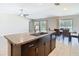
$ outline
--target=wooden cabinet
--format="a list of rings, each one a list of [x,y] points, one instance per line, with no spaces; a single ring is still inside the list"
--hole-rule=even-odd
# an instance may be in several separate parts
[[[38,42],[37,41],[38,45],[37,50],[37,55],[40,56],[44,56],[44,43],[43,38],[44,37],[40,38],[37,40]]]
[[[50,41],[46,41],[48,42],[45,42],[45,47],[44,45],[45,51],[45,56],[47,56],[50,52]]]
[[[38,40],[38,56],[47,56],[50,52],[50,35],[47,35],[43,37]]]
[[[21,46],[21,55],[24,56],[36,56],[36,50],[37,44],[36,46],[37,41],[32,41],[34,42],[31,42]]]
[[[27,47],[26,49],[25,47],[23,51],[22,49],[22,56],[35,56],[36,54],[36,50],[35,52],[36,48],[34,47]]]
[[[44,55],[47,56],[50,52],[50,35],[46,35],[48,36],[45,36],[44,41],[44,49],[45,47]]]
[[[38,56],[44,56],[44,45],[42,45],[38,46],[37,50],[38,48],[37,55]]]
[[[56,39],[55,35],[51,35],[50,39],[51,37],[50,44],[50,51],[54,50],[54,49],[56,45]]]
[[[21,46],[21,55],[24,56],[47,56],[50,52],[51,51],[55,48],[55,37],[53,41],[52,35],[47,35],[45,36],[40,38],[36,40],[29,43],[25,44]]]

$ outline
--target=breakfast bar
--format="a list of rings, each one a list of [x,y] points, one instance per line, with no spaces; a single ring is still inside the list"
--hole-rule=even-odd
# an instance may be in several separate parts
[[[21,33],[8,35],[3,36],[8,40],[11,45],[11,56],[45,56],[49,55],[50,52],[54,50],[56,42],[55,38],[56,40],[54,33],[55,32],[42,33],[44,32],[40,33]]]

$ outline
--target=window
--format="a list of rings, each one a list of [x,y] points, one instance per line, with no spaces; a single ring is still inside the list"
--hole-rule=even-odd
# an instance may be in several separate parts
[[[72,30],[72,20],[68,20],[64,19],[66,20],[59,20],[59,28],[68,28],[71,32]]]
[[[40,21],[40,32],[47,32],[47,31],[46,28],[47,30],[46,21]]]
[[[41,32],[47,32],[47,21],[42,20],[40,21],[34,21],[34,30],[36,33]]]
[[[40,22],[36,21],[34,23],[34,29],[37,34],[39,31],[39,23]]]

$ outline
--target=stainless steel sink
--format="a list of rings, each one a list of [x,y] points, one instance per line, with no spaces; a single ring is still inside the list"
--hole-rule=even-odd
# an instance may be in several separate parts
[[[30,34],[34,36],[38,36],[43,35],[48,33],[46,32],[39,32],[41,33],[36,33]]]

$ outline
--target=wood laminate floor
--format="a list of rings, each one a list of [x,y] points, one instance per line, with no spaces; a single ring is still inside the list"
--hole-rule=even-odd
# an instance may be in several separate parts
[[[51,56],[79,56],[79,46],[78,39],[76,38],[72,38],[72,41],[70,42],[69,43],[68,38],[65,38],[63,41],[62,37],[57,37],[56,42],[56,48],[48,55]]]

